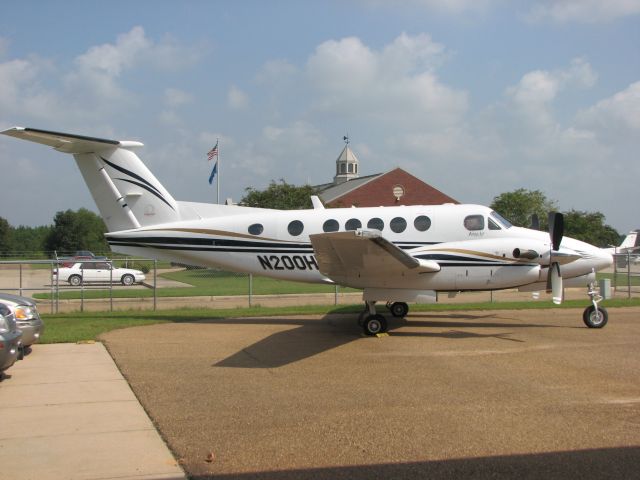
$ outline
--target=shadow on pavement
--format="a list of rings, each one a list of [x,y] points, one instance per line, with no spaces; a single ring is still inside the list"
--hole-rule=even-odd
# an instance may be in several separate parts
[[[640,447],[621,447],[587,450],[460,459],[386,464],[319,468],[230,474],[202,475],[189,476],[194,480],[203,480],[212,478],[230,480],[265,480],[348,479],[355,480],[388,479],[555,479],[578,478],[582,480],[589,479],[625,479],[638,478],[638,467],[640,460]]]

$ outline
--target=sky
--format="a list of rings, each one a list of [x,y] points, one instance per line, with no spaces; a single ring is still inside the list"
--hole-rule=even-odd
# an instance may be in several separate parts
[[[511,2],[505,0],[195,1],[22,1],[5,8],[0,19],[0,130],[21,126],[120,140],[138,140],[146,145],[138,154],[176,200],[215,202],[217,189],[207,183],[212,166],[205,155],[219,139],[221,198],[241,199],[247,187],[264,188],[274,179],[296,184],[331,182],[347,134],[364,176],[401,167],[463,203],[490,204],[494,196],[520,188],[540,190],[562,210],[602,211],[608,223],[622,233],[640,227],[636,205],[640,172],[640,0],[538,0]],[[84,207],[97,211],[72,157],[39,145],[0,135],[0,215],[14,225],[49,225],[57,211]]]

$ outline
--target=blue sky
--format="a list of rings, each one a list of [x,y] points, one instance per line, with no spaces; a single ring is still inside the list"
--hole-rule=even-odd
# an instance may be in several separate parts
[[[206,183],[211,166],[205,154],[220,138],[222,196],[239,200],[247,186],[262,188],[272,179],[315,184],[331,181],[344,134],[348,133],[364,174],[382,172],[400,166],[462,202],[488,204],[498,194],[519,188],[540,189],[561,208],[603,212],[608,222],[621,232],[640,227],[635,205],[640,167],[640,0],[575,0],[506,2],[502,0],[308,1],[235,1],[39,2],[24,0],[4,10],[0,22],[0,129],[17,125],[146,143],[140,157],[178,200],[215,201],[215,189]],[[13,226],[50,224],[56,211],[95,206],[71,158],[46,148],[2,136],[0,143],[0,212]]]

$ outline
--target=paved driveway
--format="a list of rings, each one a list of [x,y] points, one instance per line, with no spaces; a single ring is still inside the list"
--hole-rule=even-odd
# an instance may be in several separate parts
[[[611,309],[609,326],[601,330],[586,329],[581,322],[582,310],[563,310],[425,313],[410,314],[409,322],[395,321],[387,338],[363,338],[353,316],[295,317],[226,320],[183,324],[168,324],[114,331],[104,336],[108,349],[187,472],[197,478],[279,479],[327,478],[637,478],[640,453],[640,308]]]

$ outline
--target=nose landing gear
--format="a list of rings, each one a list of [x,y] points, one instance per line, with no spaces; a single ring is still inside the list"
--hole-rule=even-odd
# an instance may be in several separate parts
[[[591,300],[592,304],[583,311],[583,320],[586,326],[590,328],[602,328],[608,323],[608,314],[605,308],[601,307],[598,307],[598,304],[603,298],[596,289],[594,282],[591,282],[587,293]]]

